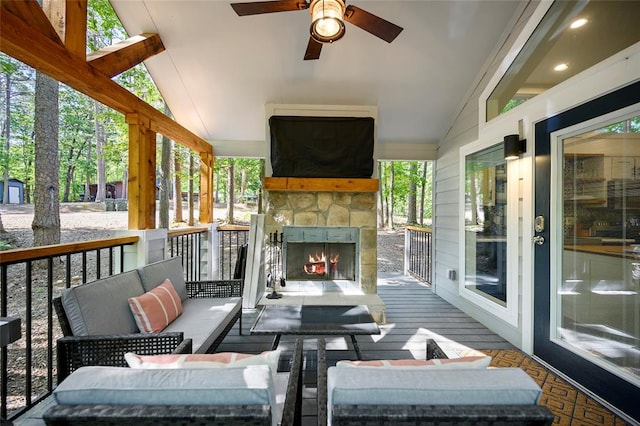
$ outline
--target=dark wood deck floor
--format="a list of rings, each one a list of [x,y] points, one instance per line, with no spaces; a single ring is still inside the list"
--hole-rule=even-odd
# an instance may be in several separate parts
[[[381,326],[381,334],[372,336],[356,336],[364,359],[424,359],[426,355],[426,338],[433,338],[450,357],[458,356],[457,352],[473,349],[514,349],[511,344],[433,293],[429,287],[412,278],[398,274],[379,274],[378,293],[386,305],[387,323]],[[272,338],[268,336],[250,336],[249,331],[257,315],[257,311],[245,311],[243,318],[243,336],[238,335],[237,325],[218,348],[218,352],[232,351],[236,352],[257,353],[271,349]],[[305,379],[305,400],[303,406],[303,425],[315,425],[315,382],[314,382],[316,338],[305,338],[305,347],[306,370],[311,373]],[[348,337],[325,337],[327,344],[327,358],[329,367],[342,359],[357,359]],[[281,367],[285,368],[296,336],[283,336],[279,346],[283,351]]]

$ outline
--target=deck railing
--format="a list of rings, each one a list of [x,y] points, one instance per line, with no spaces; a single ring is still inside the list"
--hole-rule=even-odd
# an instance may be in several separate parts
[[[432,275],[432,233],[431,229],[412,226],[405,227],[405,257],[404,268],[405,274],[409,274],[431,285]]]
[[[0,252],[0,317],[20,317],[22,325],[22,338],[16,342],[0,349],[0,419],[14,419],[50,394],[54,385],[55,340],[62,335],[57,321],[53,315],[52,300],[59,295],[62,289],[81,283],[122,272],[122,259],[124,255],[124,247],[138,242],[139,236],[124,237],[13,250]]]
[[[167,236],[167,248],[169,257],[173,257],[180,256],[182,259],[182,263],[185,274],[185,281],[200,281],[202,270],[201,258],[202,246],[204,238],[208,232],[208,228],[202,227],[192,227],[178,230],[169,230]]]
[[[53,315],[52,300],[59,295],[64,288],[123,272],[124,247],[138,243],[139,236],[125,237],[63,244],[0,252],[0,317],[20,317],[22,325],[22,338],[8,347],[0,348],[0,418],[12,420],[18,417],[50,394],[55,382],[55,341],[62,336],[57,319]],[[168,256],[182,256],[186,280],[195,281],[200,279],[208,258],[203,256],[207,227],[170,230],[167,234],[167,246]],[[249,228],[245,226],[220,226],[218,230],[218,259],[221,279],[233,278],[239,246],[247,243]]]
[[[219,241],[219,263],[220,279],[234,279],[235,267],[239,248],[243,245],[248,243],[249,226],[236,225],[225,225],[217,227]]]

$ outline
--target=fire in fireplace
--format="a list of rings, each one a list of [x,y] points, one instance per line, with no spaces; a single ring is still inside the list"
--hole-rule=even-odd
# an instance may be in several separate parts
[[[287,280],[355,280],[355,242],[327,243],[305,242],[288,242],[285,259],[286,263],[285,272]]]
[[[285,280],[290,281],[330,281],[339,280],[356,281],[357,268],[358,234],[358,228],[308,227],[284,227],[283,232],[283,251]]]

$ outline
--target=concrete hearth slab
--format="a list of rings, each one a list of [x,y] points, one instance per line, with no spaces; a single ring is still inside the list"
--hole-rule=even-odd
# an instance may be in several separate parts
[[[382,324],[386,323],[386,310],[385,305],[381,298],[375,294],[346,294],[339,292],[326,292],[322,294],[307,294],[300,292],[278,292],[283,296],[278,299],[270,299],[266,297],[271,292],[267,292],[259,299],[258,306],[281,304],[279,305],[321,305],[340,306],[359,305],[366,305],[374,319],[378,324]]]

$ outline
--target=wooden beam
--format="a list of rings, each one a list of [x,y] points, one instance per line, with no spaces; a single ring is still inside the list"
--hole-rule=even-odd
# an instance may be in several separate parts
[[[121,42],[94,52],[87,55],[87,60],[90,65],[109,77],[113,77],[137,65],[147,59],[159,53],[163,52],[165,48],[159,35],[150,33],[143,33]]]
[[[62,45],[62,40],[49,19],[44,13],[42,8],[37,0],[22,0],[20,1],[4,1],[0,2],[0,6],[2,9],[2,24],[0,27],[6,26],[5,18],[9,14],[19,19],[27,25],[35,29],[40,34],[57,44]],[[28,45],[33,42],[25,35],[23,42]]]
[[[63,45],[53,41],[13,13],[11,8],[6,6],[20,1],[2,1],[0,5],[2,14],[2,25],[0,25],[0,49],[7,54],[102,103],[108,107],[125,114],[138,113],[149,117],[153,124],[153,130],[166,136],[197,153],[213,152],[212,147],[209,143],[180,125],[134,95],[88,64],[84,58],[80,59],[71,54]],[[40,8],[41,17],[46,18]],[[31,4],[31,0],[25,2]]]
[[[200,183],[199,206],[199,223],[213,223],[213,213],[214,209],[213,202],[214,157],[212,153],[200,153]]]
[[[298,191],[321,192],[377,192],[379,189],[379,183],[378,179],[335,178],[304,178],[282,177],[284,178],[265,177],[264,190],[275,191]]]
[[[155,229],[156,205],[155,201],[156,189],[155,185],[156,161],[156,133],[150,130],[151,124],[148,118],[135,114],[126,115],[126,120],[129,125],[129,163],[128,168],[129,172],[128,187],[128,229]]]
[[[44,0],[42,9],[60,38],[66,47],[74,56],[82,58],[86,56],[86,29],[87,7],[87,0]]]

